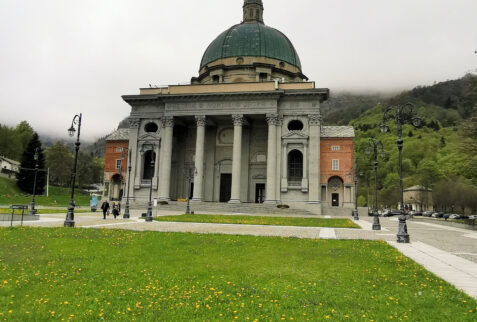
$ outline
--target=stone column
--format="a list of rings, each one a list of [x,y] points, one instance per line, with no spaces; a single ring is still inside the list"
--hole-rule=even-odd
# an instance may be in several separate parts
[[[170,182],[171,176],[172,154],[172,148],[174,122],[174,118],[170,116],[163,117],[163,137],[161,147],[161,151],[160,156],[161,156],[159,176],[159,200],[166,201],[170,201]]]
[[[287,143],[283,142],[282,147],[282,167],[281,186],[281,192],[287,192],[288,190],[288,182],[287,178],[288,176],[288,162],[287,147]]]
[[[240,203],[241,173],[241,165],[242,143],[242,128],[244,123],[244,119],[243,115],[232,115],[234,126],[234,135],[233,150],[232,173],[232,180],[231,199],[228,203]]]
[[[304,150],[303,167],[303,171],[302,186],[301,188],[302,192],[308,192],[309,187],[308,186],[308,159],[309,155],[308,148],[308,143],[305,143],[304,146]]]
[[[320,160],[320,147],[321,125],[321,116],[318,114],[309,115],[309,131],[310,133],[308,157],[309,163],[309,203],[316,204],[320,203]]]
[[[132,180],[129,183],[129,190],[128,192],[130,201],[134,199],[136,177],[139,177],[140,169],[140,163],[138,166],[138,139],[140,119],[130,118],[129,121],[129,143],[128,148],[129,150],[127,156],[128,156],[128,163],[127,167],[131,166],[131,175],[126,171],[126,180]],[[126,188],[128,184],[126,181]],[[130,154],[131,158],[129,158]]]
[[[268,140],[267,163],[267,174],[266,193],[266,197],[265,204],[274,204],[277,202],[276,193],[276,183],[277,179],[276,176],[277,141],[277,126],[279,122],[279,116],[276,114],[267,114],[268,132]]]
[[[203,201],[203,189],[204,167],[204,156],[205,140],[206,116],[197,116],[195,117],[197,129],[196,145],[195,156],[195,168],[196,168],[194,180],[194,184],[193,199],[191,200],[198,202]]]

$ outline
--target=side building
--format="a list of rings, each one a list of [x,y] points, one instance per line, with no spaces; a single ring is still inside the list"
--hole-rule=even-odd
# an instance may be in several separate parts
[[[130,129],[119,129],[106,138],[106,146],[104,176],[104,187],[103,198],[113,201],[121,201],[125,190],[127,166],[128,162],[129,131]]]

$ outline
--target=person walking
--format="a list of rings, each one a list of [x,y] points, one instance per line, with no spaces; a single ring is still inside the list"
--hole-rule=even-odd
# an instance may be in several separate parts
[[[101,206],[101,208],[103,212],[103,218],[105,221],[107,213],[109,211],[110,205],[107,200],[104,200],[104,201]]]
[[[119,204],[116,202],[114,202],[113,204],[113,208],[112,212],[115,220],[117,217],[118,215],[119,217]]]

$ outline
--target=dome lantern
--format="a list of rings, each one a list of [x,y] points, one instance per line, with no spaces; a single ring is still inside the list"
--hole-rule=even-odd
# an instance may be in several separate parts
[[[243,23],[264,23],[263,18],[263,13],[264,9],[263,5],[262,0],[246,0],[244,1],[243,12]]]

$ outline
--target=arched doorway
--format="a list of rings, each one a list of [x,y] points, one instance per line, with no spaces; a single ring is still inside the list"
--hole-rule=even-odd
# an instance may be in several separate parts
[[[123,193],[123,186],[122,188],[123,183],[123,179],[121,175],[119,174],[115,174],[111,179],[111,191],[110,200],[115,201],[121,201]]]
[[[330,202],[330,206],[335,207],[342,207],[344,199],[344,183],[342,179],[340,177],[334,176],[329,179],[328,184],[328,199]]]

